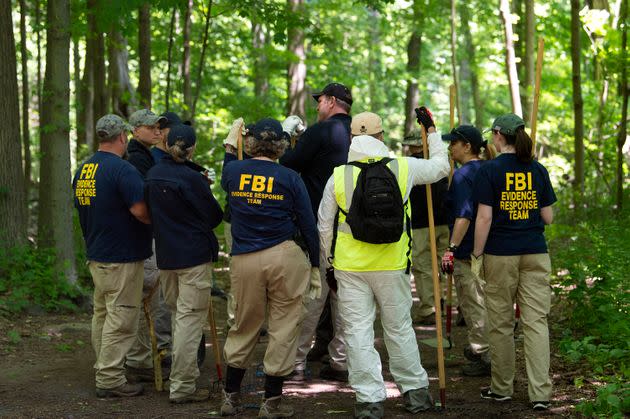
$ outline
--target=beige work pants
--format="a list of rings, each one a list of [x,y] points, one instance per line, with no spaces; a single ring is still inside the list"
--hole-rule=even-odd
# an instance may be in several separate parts
[[[412,229],[412,263],[411,270],[415,282],[416,290],[419,302],[412,307],[413,318],[416,319],[432,315],[434,311],[434,300],[432,271],[431,248],[429,237],[429,228]],[[449,242],[449,231],[448,226],[444,225],[435,226],[438,263],[439,266],[442,255],[448,246]]]
[[[489,347],[487,329],[487,315],[484,298],[484,292],[481,284],[476,280],[471,270],[471,264],[469,260],[465,260],[455,259],[453,276],[459,304],[463,310],[464,316],[468,330],[468,341],[473,353],[481,355],[487,353]]]
[[[173,336],[172,354],[173,358],[170,375],[170,398],[180,398],[194,393],[196,389],[196,380],[200,375],[197,363],[197,352],[203,329],[208,317],[208,308],[210,303],[212,280],[212,263],[207,263],[188,268],[175,270],[161,270],[160,279],[165,301],[171,312]]]
[[[110,389],[117,387],[125,383],[124,366],[125,357],[131,347],[136,340],[136,336],[143,281],[143,262],[123,263],[105,263],[93,261],[89,261],[88,266],[94,282],[94,292],[93,296],[94,310],[92,320],[91,342],[97,358],[94,367],[96,371],[95,379],[97,388]]]
[[[552,385],[549,374],[550,360],[549,338],[547,318],[550,309],[551,291],[549,283],[551,267],[549,255],[545,253],[513,256],[503,256],[485,255],[484,260],[486,305],[488,316],[488,331],[492,368],[491,390],[496,394],[512,396],[513,392],[513,384],[515,372],[515,353],[513,333],[514,319],[514,301],[519,305],[521,314],[520,320],[524,336],[524,349],[530,401],[548,401],[551,395]]]
[[[310,273],[310,265],[304,253],[294,241],[286,241],[273,247],[256,252],[232,256],[230,267],[232,293],[235,299],[235,323],[230,329],[224,349],[226,363],[234,368],[246,369],[251,366],[251,360],[261,327],[265,320],[265,313],[268,312],[268,332],[269,340],[263,363],[265,374],[272,376],[285,376],[293,371],[301,323],[305,313],[303,299],[309,283]]]

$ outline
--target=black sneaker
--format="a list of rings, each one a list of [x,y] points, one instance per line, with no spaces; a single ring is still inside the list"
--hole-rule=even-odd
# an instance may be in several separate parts
[[[331,367],[327,365],[321,368],[320,373],[320,378],[327,380],[344,382],[348,382],[348,371],[344,371],[336,370]]]
[[[328,355],[328,350],[327,345],[324,345],[316,343],[311,349],[307,355],[306,359],[308,360],[306,361],[312,361],[319,362],[324,355]]]
[[[471,347],[469,346],[471,345],[467,345],[466,347],[465,345],[463,352],[466,359],[472,362],[478,362],[482,360],[482,358],[481,354],[477,354],[473,352]]]
[[[478,361],[476,362],[472,362],[466,365],[462,369],[462,375],[470,377],[476,377],[491,376],[491,368],[490,364],[483,361]]]
[[[511,400],[511,396],[505,396],[494,393],[491,391],[490,387],[481,390],[481,398],[486,399],[488,399],[498,401],[507,401]]]
[[[532,406],[533,410],[540,411],[548,410],[550,405],[549,401],[534,401],[533,403],[532,401]]]

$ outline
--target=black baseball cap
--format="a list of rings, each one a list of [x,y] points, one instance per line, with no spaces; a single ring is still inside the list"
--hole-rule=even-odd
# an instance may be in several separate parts
[[[313,93],[312,96],[317,102],[320,96],[324,95],[329,96],[333,96],[345,102],[350,105],[352,105],[353,101],[351,92],[349,88],[342,84],[338,83],[329,83],[320,93]]]
[[[272,118],[264,118],[255,123],[253,127],[249,131],[253,135],[256,140],[267,141],[272,141],[280,139],[286,136],[279,121]]]
[[[451,130],[450,133],[442,135],[442,140],[450,142],[455,140],[459,140],[470,143],[472,145],[478,148],[485,147],[486,143],[483,138],[479,130],[475,127],[471,125],[461,125]]]
[[[190,125],[180,124],[174,125],[169,128],[171,128],[168,134],[167,142],[169,146],[173,146],[176,142],[180,140],[184,142],[184,148],[188,148],[193,146],[196,142],[196,137],[194,129]]]
[[[192,125],[190,121],[182,121],[180,117],[176,113],[172,112],[165,112],[159,116],[164,119],[159,120],[160,129],[182,124],[187,125]]]

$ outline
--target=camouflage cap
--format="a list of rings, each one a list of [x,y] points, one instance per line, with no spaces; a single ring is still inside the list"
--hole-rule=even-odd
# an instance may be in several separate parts
[[[422,146],[423,144],[421,134],[419,129],[414,128],[413,130],[406,135],[405,136],[402,142],[403,145],[414,146]]]
[[[145,126],[152,126],[163,121],[166,121],[167,117],[157,115],[148,109],[142,109],[137,111],[130,115],[129,119],[129,123],[134,127]]]
[[[498,117],[493,122],[491,130],[495,130],[505,135],[509,135],[511,136],[515,135],[517,128],[525,126],[525,122],[521,117],[513,113],[509,113]]]
[[[100,139],[111,138],[118,135],[124,131],[131,131],[133,127],[123,120],[120,116],[113,114],[107,114],[99,119],[96,124],[96,133]]]

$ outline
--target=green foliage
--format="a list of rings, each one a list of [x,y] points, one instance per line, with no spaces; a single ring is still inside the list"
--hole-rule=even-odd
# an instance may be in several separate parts
[[[608,384],[597,391],[597,396],[595,400],[583,402],[576,406],[577,411],[588,417],[603,417],[619,419],[626,417],[630,412],[630,383],[626,381],[615,380],[615,382]]]
[[[7,336],[10,344],[15,345],[22,341],[20,333],[15,330],[10,330],[7,332]]]
[[[39,249],[29,246],[6,248],[0,247],[0,278],[4,278],[0,283],[0,314],[18,313],[32,305],[36,305],[48,310],[76,309],[71,299],[79,295],[78,290],[69,284],[66,280],[63,273],[58,271],[55,265],[56,256],[54,249]]]

